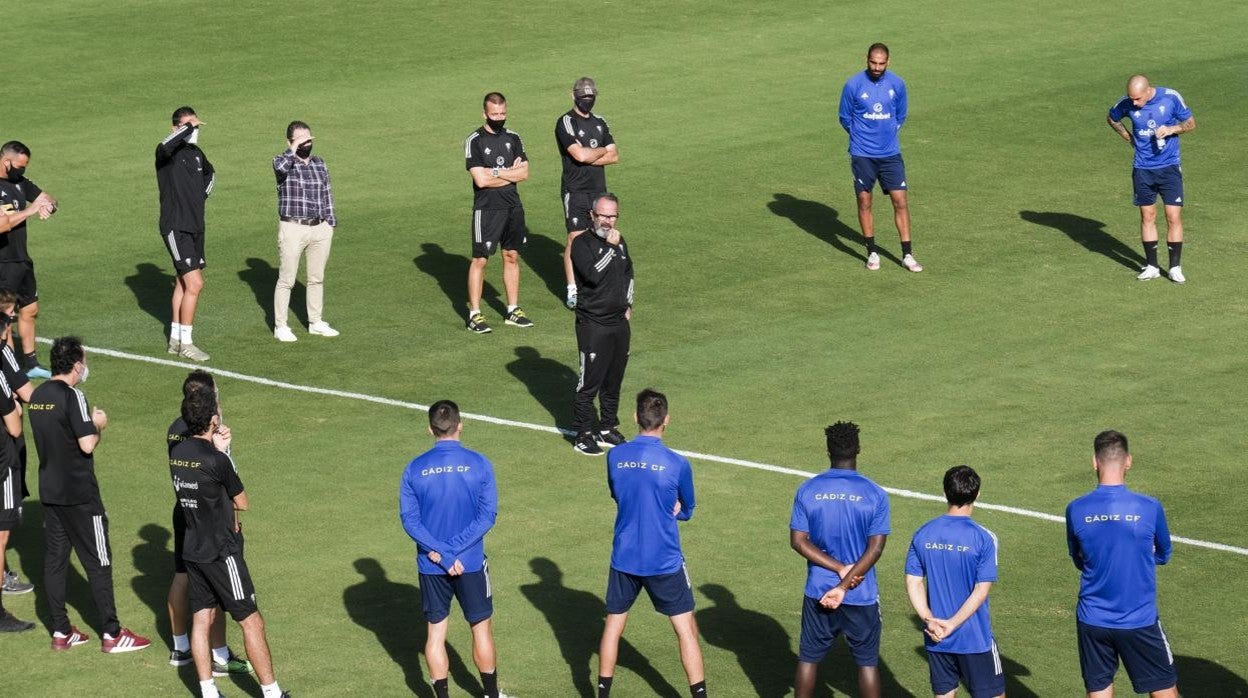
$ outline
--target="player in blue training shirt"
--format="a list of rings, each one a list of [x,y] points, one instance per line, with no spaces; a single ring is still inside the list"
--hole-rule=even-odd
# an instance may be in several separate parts
[[[1107,118],[1109,124],[1134,150],[1133,173],[1134,204],[1141,209],[1141,237],[1147,263],[1137,278],[1141,280],[1160,278],[1157,257],[1158,233],[1156,223],[1156,197],[1161,195],[1167,226],[1167,243],[1170,264],[1168,273],[1170,280],[1176,283],[1185,283],[1181,265],[1183,230],[1181,215],[1184,195],[1178,135],[1194,131],[1196,124],[1190,110],[1178,92],[1164,87],[1152,87],[1146,75],[1132,75],[1127,84],[1127,93],[1109,111]],[[1130,132],[1121,122],[1129,117],[1131,124]]]
[[[889,531],[890,508],[886,491],[857,471],[856,457],[860,451],[858,426],[849,422],[838,422],[824,430],[831,468],[805,482],[796,493],[790,524],[792,548],[807,560],[808,574],[804,594],[798,664],[795,678],[796,698],[809,698],[814,691],[818,665],[833,647],[838,636],[844,633],[858,668],[859,695],[865,698],[879,698],[881,691],[878,665],[881,624],[878,588],[874,567],[882,554]]]
[[[1072,561],[1082,574],[1077,612],[1077,629],[1081,669],[1089,698],[1113,698],[1113,683],[1120,657],[1136,693],[1148,693],[1153,698],[1178,698],[1177,675],[1169,642],[1161,627],[1156,600],[1156,565],[1166,564],[1171,554],[1171,542],[1164,511],[1157,499],[1127,490],[1124,477],[1132,464],[1126,436],[1116,431],[1104,431],[1095,437],[1093,464],[1100,483],[1095,490],[1073,501],[1066,509],[1067,540]]]
[[[898,136],[907,116],[907,96],[905,82],[894,73],[888,72],[889,50],[884,43],[874,43],[868,49],[866,70],[851,77],[843,87],[838,113],[840,124],[849,134],[849,150],[857,202],[858,217],[867,248],[867,268],[874,271],[880,269],[880,261],[875,242],[872,206],[872,192],[878,178],[882,191],[890,197],[894,210],[894,220],[900,236],[904,266],[913,273],[924,270],[913,255],[912,250],[905,169]]]
[[[611,561],[606,597],[607,616],[599,649],[599,698],[609,698],[621,640],[629,610],[644,587],[657,611],[669,617],[678,638],[681,659],[693,698],[705,698],[707,694],[702,655],[699,644],[691,582],[681,549],[677,521],[690,520],[695,504],[692,470],[689,461],[662,444],[661,439],[669,422],[667,398],[661,393],[647,388],[638,394],[635,419],[640,429],[637,437],[610,450],[607,461],[607,483],[617,506]]]
[[[491,619],[493,611],[492,594],[483,540],[497,518],[498,498],[492,465],[487,458],[460,445],[462,424],[456,403],[443,399],[429,408],[429,431],[436,440],[433,448],[408,463],[400,486],[400,516],[404,529],[417,544],[417,556],[423,609],[428,625],[425,655],[436,698],[449,698],[449,658],[445,648],[452,596],[456,598],[472,630],[474,661],[479,671],[487,698],[506,698],[499,691]]]
[[[997,540],[994,534],[971,519],[981,482],[977,472],[965,465],[958,465],[945,472],[943,487],[949,508],[947,514],[925,523],[914,535],[905,563],[906,585],[910,603],[923,621],[932,692],[938,698],[955,698],[960,683],[965,683],[972,698],[1002,698],[1005,694],[1005,677],[990,623],[988,597],[992,585],[997,579]]]

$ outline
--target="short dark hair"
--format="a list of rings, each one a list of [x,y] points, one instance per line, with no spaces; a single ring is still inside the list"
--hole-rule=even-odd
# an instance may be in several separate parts
[[[286,128],[286,136],[287,140],[291,140],[296,129],[305,129],[311,131],[310,126],[306,123],[300,120],[293,120]]]
[[[871,45],[868,49],[867,54],[868,58],[873,52],[882,51],[888,57],[890,54],[888,46],[880,42],[876,42]]]
[[[826,441],[828,454],[832,462],[854,459],[860,451],[859,434],[860,430],[858,426],[851,422],[839,421],[825,428]]]
[[[483,110],[487,109],[489,104],[493,104],[497,105],[502,104],[506,104],[506,98],[501,92],[488,92],[483,99]]]
[[[184,397],[188,395],[192,392],[199,389],[206,389],[215,392],[215,380],[209,372],[201,369],[197,369],[190,372],[184,381],[182,388]]]
[[[947,502],[953,506],[964,506],[972,503],[977,499],[981,484],[981,479],[975,470],[966,465],[958,465],[949,469],[944,475],[943,488]]]
[[[186,424],[189,432],[194,435],[205,435],[209,430],[213,419],[217,413],[216,396],[213,390],[206,386],[199,386],[186,394],[182,403],[181,412],[182,417]]]
[[[1098,463],[1124,459],[1129,454],[1127,437],[1120,432],[1113,430],[1107,430],[1098,434],[1094,440],[1094,454]]]
[[[461,421],[458,405],[451,400],[440,400],[432,405],[429,409],[429,425],[435,437],[442,437],[454,434]]]
[[[72,371],[75,363],[85,360],[85,351],[80,339],[75,336],[63,336],[55,339],[50,352],[51,371],[53,375],[66,375]]]
[[[666,395],[647,387],[637,394],[637,406],[636,410],[638,425],[643,431],[651,431],[662,426],[668,415],[668,403]]]
[[[9,156],[25,156],[29,157],[31,153],[30,149],[20,141],[7,141],[0,148],[0,155]]]
[[[181,106],[172,113],[171,121],[174,126],[178,125],[183,118],[187,116],[197,116],[195,110],[189,106]]]
[[[619,200],[615,193],[607,192],[596,197],[591,204],[591,210],[595,209],[598,202],[604,200],[615,202],[618,208]]]

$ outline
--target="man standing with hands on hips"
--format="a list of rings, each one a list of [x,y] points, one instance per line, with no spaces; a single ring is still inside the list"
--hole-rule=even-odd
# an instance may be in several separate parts
[[[323,159],[311,154],[314,141],[309,125],[296,119],[287,126],[286,133],[289,149],[273,158],[273,167],[277,184],[279,219],[278,240],[279,272],[274,295],[274,337],[283,342],[294,342],[297,338],[288,326],[288,313],[291,290],[296,280],[300,259],[306,251],[306,303],[310,334],[333,338],[340,333],[323,320],[323,282],[334,231],[337,224],[329,173]]]

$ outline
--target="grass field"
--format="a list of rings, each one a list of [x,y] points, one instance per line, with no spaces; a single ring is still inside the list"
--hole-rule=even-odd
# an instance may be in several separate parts
[[[562,306],[559,164],[551,132],[576,76],[593,75],[622,156],[608,175],[637,264],[637,312],[625,396],[651,385],[671,396],[673,447],[816,472],[825,467],[821,427],[845,418],[863,425],[862,471],[883,485],[936,494],[945,468],[967,462],[985,477],[983,501],[1053,514],[1091,487],[1090,440],[1101,428],[1120,428],[1133,439],[1132,487],[1161,497],[1175,535],[1246,548],[1242,467],[1248,305],[1240,284],[1245,145],[1240,126],[1248,5],[1210,0],[1156,18],[1132,16],[1140,7],[1058,0],[1038,6],[972,0],[851,7],[840,3],[630,2],[575,13],[566,3],[66,2],[10,2],[9,89],[0,104],[0,140],[21,139],[34,150],[28,176],[62,202],[54,219],[30,223],[41,294],[40,336],[78,333],[89,345],[162,358],[172,274],[157,234],[152,152],[176,106],[191,103],[206,123],[200,143],[219,173],[208,207],[208,271],[195,337],[219,370],[421,404],[449,396],[469,412],[547,426],[568,426],[576,362],[570,314]],[[427,685],[413,547],[397,522],[397,481],[408,460],[429,446],[420,411],[223,377],[221,398],[253,509],[246,517],[247,548],[281,683],[299,696],[432,694]],[[594,671],[613,513],[601,463],[578,456],[554,434],[469,420],[464,441],[494,460],[502,512],[489,539],[502,689],[523,697],[584,695]],[[177,411],[185,368],[96,355],[86,394],[112,417],[96,461],[111,528],[121,622],[161,641],[140,655],[100,658],[96,645],[54,656],[41,630],[0,639],[5,695],[174,695],[195,689],[193,673],[167,667],[164,595],[172,569],[164,431]],[[794,666],[804,565],[786,544],[795,476],[695,460],[699,507],[681,534],[697,594],[709,686],[717,696],[786,696]],[[991,598],[1012,697],[1081,695],[1073,616],[1079,577],[1067,559],[1061,524],[986,510],[978,517],[1001,538],[1001,579]],[[878,274],[863,270],[843,133],[835,122],[838,91],[874,40],[886,41],[910,90],[911,116],[903,133],[920,276],[887,261]],[[509,125],[526,139],[533,175],[521,188],[531,231],[521,298],[536,329],[502,328],[499,263],[487,270],[491,336],[463,330],[471,197],[459,144],[480,122],[480,95],[497,88],[509,97]],[[341,220],[328,273],[326,318],[344,334],[280,345],[270,337],[276,218],[270,158],[284,147],[284,126],[295,117],[311,123],[333,175]],[[1103,114],[1137,70],[1183,93],[1200,127],[1184,139],[1188,284],[1138,283],[1137,211],[1130,204],[1130,151],[1105,127]],[[1248,696],[1243,554],[1180,545],[1159,576],[1160,604],[1186,696]],[[886,696],[928,695],[927,669],[901,581],[909,535],[942,506],[895,496],[891,541],[880,563]],[[669,625],[642,604],[632,618],[615,696],[687,695]],[[41,513],[32,503],[9,561],[42,585]],[[453,682],[460,694],[478,689],[463,623],[454,626]],[[822,695],[853,695],[854,673],[843,649],[824,664]],[[86,580],[70,581],[71,618],[99,637]],[[16,616],[48,622],[42,593],[4,600]],[[885,207],[878,238],[899,254]],[[255,681],[240,681],[230,694],[260,695]]]

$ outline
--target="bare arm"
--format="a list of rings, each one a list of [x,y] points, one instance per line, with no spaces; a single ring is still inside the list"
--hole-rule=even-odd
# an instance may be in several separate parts
[[[249,507],[249,502],[245,490],[232,498],[234,511],[247,511]]]
[[[1133,142],[1131,135],[1127,128],[1123,124],[1118,121],[1116,121],[1111,117],[1107,116],[1106,120],[1109,126],[1125,141],[1130,144]]]
[[[97,434],[80,437],[77,439],[80,450],[85,454],[91,455],[98,445],[101,437]]]
[[[790,544],[793,550],[812,563],[842,576],[851,569],[851,565],[839,561],[827,554],[810,540],[808,532],[802,531],[790,530]]]
[[[938,625],[927,602],[927,596],[924,578],[907,574],[905,578],[906,588],[910,603],[924,625],[924,632],[938,642],[943,638],[937,636]]]
[[[598,165],[600,159],[607,157],[609,149],[614,150],[614,145],[610,146],[595,148],[591,148],[574,143],[567,148],[568,154],[580,164]],[[613,161],[618,161],[618,153]]]
[[[479,167],[472,167],[469,171],[475,185],[479,188],[500,188],[528,179],[528,162],[518,158],[511,168],[498,168],[498,175],[493,175],[493,168]]]
[[[841,581],[837,586],[825,593],[820,603],[827,608],[834,609],[838,607],[843,600],[846,592],[856,586],[866,574],[878,561],[883,551],[887,537],[886,533],[868,537],[867,548],[863,554],[854,564],[849,571],[842,575]]]
[[[619,154],[615,144],[613,143],[602,148],[605,152],[591,163],[596,166],[605,166],[618,163],[619,159]]]
[[[952,618],[948,619],[931,619],[929,625],[936,625],[935,630],[927,630],[928,634],[935,640],[939,642],[951,634],[976,612],[981,605],[987,600],[992,582],[980,582],[975,585],[972,592]]]
[[[1194,117],[1190,117],[1182,123],[1171,126],[1161,126],[1156,128],[1154,132],[1155,137],[1160,138],[1175,135],[1179,135],[1193,131],[1196,126]]]

